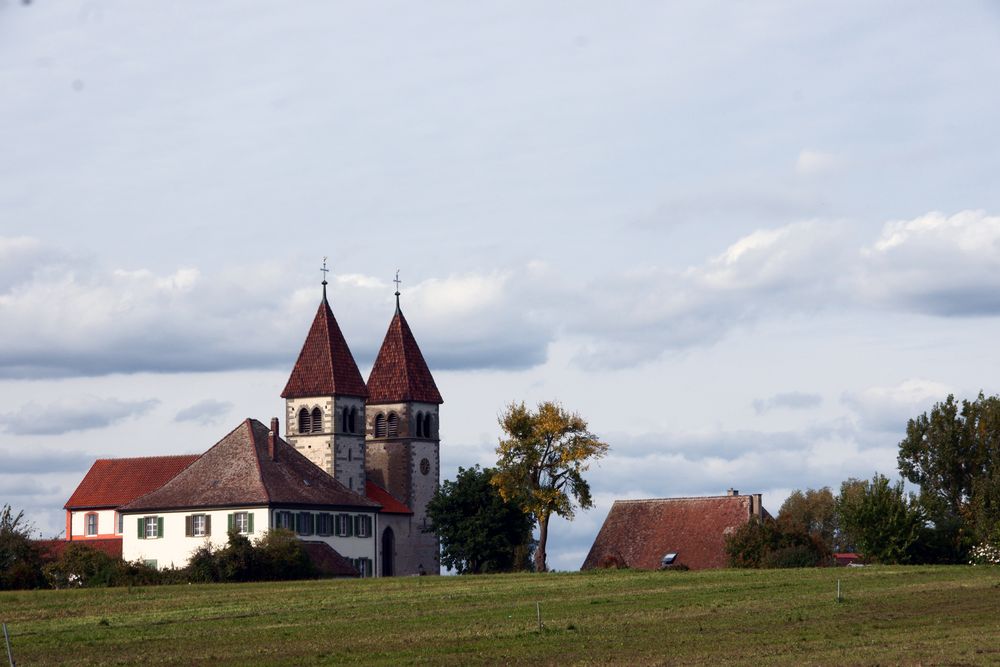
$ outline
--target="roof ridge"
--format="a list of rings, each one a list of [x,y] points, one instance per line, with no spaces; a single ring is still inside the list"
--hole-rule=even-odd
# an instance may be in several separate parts
[[[173,454],[169,455],[144,456],[132,457],[108,457],[98,458],[94,460],[94,463],[105,461],[137,461],[142,460],[165,459],[184,458],[193,456],[196,457],[201,456],[198,454]]]
[[[733,498],[738,499],[749,499],[752,494],[741,494],[737,495],[696,496],[661,498],[627,499],[616,499],[613,503],[646,503],[672,501],[703,500],[713,500]]]

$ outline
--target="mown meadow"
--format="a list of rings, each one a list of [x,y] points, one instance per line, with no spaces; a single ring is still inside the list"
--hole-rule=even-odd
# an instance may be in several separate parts
[[[0,620],[8,624],[18,664],[451,664],[829,664],[936,664],[971,665],[1000,663],[1000,567],[928,566],[683,572],[606,571],[577,573],[307,581],[258,584],[222,584],[0,593]],[[543,627],[537,627],[536,602],[540,603]],[[844,599],[836,601],[838,578]]]

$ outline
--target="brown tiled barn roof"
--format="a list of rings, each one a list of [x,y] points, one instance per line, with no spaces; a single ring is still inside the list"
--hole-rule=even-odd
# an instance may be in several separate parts
[[[365,490],[368,498],[378,503],[382,506],[380,512],[387,514],[403,514],[412,515],[413,513],[411,509],[392,495],[385,489],[369,480],[366,480]]]
[[[89,509],[118,507],[161,486],[198,458],[198,455],[169,456],[105,459],[97,459],[64,506],[65,509]]]
[[[366,397],[367,392],[365,384],[343,335],[324,295],[299,356],[281,396],[283,398],[295,398],[312,396],[339,395]]]
[[[378,504],[348,489],[275,434],[275,460],[271,459],[268,448],[269,428],[257,420],[247,419],[178,475],[161,487],[122,507],[122,511],[134,511],[210,507],[269,505],[273,504],[378,508]]]
[[[304,550],[309,557],[313,564],[322,575],[337,577],[359,577],[360,573],[353,565],[326,542],[318,541],[303,541],[301,543]]]
[[[751,495],[734,495],[733,496],[615,501],[582,567],[588,569],[612,564],[639,569],[659,569],[664,554],[677,553],[676,561],[694,569],[726,567],[725,539],[728,534],[749,521],[751,514]]]
[[[441,404],[443,401],[428,367],[407,322],[398,306],[368,379],[368,404],[374,404],[413,401]]]

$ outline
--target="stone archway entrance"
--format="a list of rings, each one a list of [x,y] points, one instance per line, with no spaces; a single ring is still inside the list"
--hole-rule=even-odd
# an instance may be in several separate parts
[[[382,536],[382,561],[381,576],[388,577],[394,575],[394,534],[391,527],[386,527]]]

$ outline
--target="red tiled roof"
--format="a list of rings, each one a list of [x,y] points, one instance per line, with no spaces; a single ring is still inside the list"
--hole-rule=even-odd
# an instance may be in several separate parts
[[[107,459],[97,459],[64,506],[65,509],[88,509],[120,506],[161,486],[198,458],[198,455],[148,457]]]
[[[322,575],[338,577],[359,577],[360,573],[353,565],[326,542],[316,541],[307,541],[303,540],[302,545],[304,550],[309,557],[313,564]]]
[[[694,569],[727,567],[728,561],[725,551],[725,539],[728,534],[748,521],[751,515],[751,496],[747,495],[713,497],[615,501],[581,569],[590,569],[611,563],[637,569],[659,569],[664,554],[677,553],[676,562]]]
[[[372,404],[414,401],[441,404],[443,400],[409,326],[398,306],[369,376],[368,383],[368,403]]]
[[[385,489],[369,480],[366,480],[365,492],[368,498],[378,503],[382,506],[380,513],[395,514],[405,514],[412,515],[413,513],[411,509],[392,495]]]
[[[122,507],[123,511],[265,505],[293,505],[377,508],[378,504],[350,490],[314,464],[279,437],[275,436],[275,461],[268,454],[269,428],[257,420],[247,419],[183,471],[161,487]]]
[[[294,398],[311,396],[340,395],[367,397],[366,387],[345,339],[324,296],[285,388],[281,394],[281,398]]]
[[[122,558],[122,537],[108,538],[71,541],[62,539],[42,540],[34,541],[45,560],[57,560],[69,545],[77,545],[81,547],[94,549],[115,558]]]

